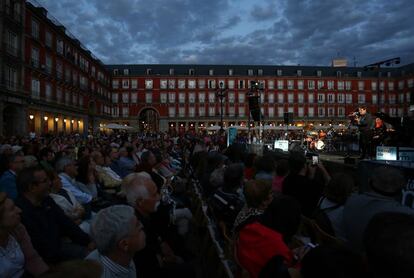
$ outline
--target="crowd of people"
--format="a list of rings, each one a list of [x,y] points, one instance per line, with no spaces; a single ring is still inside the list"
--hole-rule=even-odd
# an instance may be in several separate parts
[[[84,138],[78,135],[49,136],[30,138],[0,138],[0,277],[70,277],[75,269],[85,277],[203,277],[197,267],[197,242],[193,242],[193,205],[189,190],[193,181],[198,181],[209,212],[216,223],[221,244],[231,246],[234,273],[254,277],[399,277],[412,272],[411,242],[414,242],[414,210],[399,203],[397,198],[406,182],[401,174],[395,168],[379,167],[371,176],[369,193],[356,190],[354,177],[334,171],[328,172],[321,161],[317,164],[310,163],[304,153],[292,152],[288,155],[277,152],[258,154],[249,152],[245,144],[238,143],[227,147],[224,135],[184,134],[174,137],[166,133],[160,133],[134,135],[126,133],[100,134]],[[311,221],[338,243],[317,245],[304,228],[305,221]]]

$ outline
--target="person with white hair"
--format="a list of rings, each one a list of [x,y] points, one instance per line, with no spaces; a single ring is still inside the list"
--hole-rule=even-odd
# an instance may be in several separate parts
[[[96,246],[98,248],[88,255],[85,259],[97,261],[103,267],[102,278],[133,278],[137,277],[137,270],[133,258],[135,253],[145,247],[146,241],[146,236],[141,223],[135,216],[134,209],[129,206],[123,205],[113,205],[98,212],[91,226],[91,234]]]
[[[171,267],[180,265],[184,262],[180,257],[175,255],[174,251],[166,240],[166,236],[169,232],[169,218],[164,218],[158,213],[156,213],[160,203],[160,195],[156,185],[148,173],[141,172],[131,174],[125,177],[122,187],[128,202],[135,210],[137,216],[143,224],[146,232],[147,238],[146,247],[142,250],[136,253],[134,259],[135,263],[140,271],[141,277],[161,277],[164,275],[169,275],[174,276],[171,271],[179,271],[180,277],[187,277],[188,269],[176,267]]]

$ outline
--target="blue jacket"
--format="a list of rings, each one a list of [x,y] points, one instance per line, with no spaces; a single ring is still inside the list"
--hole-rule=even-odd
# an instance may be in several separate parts
[[[0,178],[0,191],[3,192],[7,193],[8,197],[12,199],[12,200],[16,200],[17,196],[16,177],[16,175],[9,170],[6,170]]]

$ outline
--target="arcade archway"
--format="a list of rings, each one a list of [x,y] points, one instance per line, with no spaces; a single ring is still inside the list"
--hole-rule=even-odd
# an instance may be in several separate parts
[[[158,113],[155,109],[151,108],[145,108],[140,112],[139,117],[139,127],[141,131],[152,132],[158,131],[159,129],[159,117]]]

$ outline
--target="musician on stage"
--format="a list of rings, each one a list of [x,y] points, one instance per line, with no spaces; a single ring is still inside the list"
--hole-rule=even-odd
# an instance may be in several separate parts
[[[374,126],[374,122],[372,116],[367,111],[367,107],[364,105],[360,105],[358,108],[358,112],[353,113],[354,119],[354,123],[357,127],[358,125],[359,135],[359,143],[361,154],[360,159],[365,159],[367,155],[371,155],[370,152],[371,152],[370,147],[371,142],[372,138],[372,130]]]

